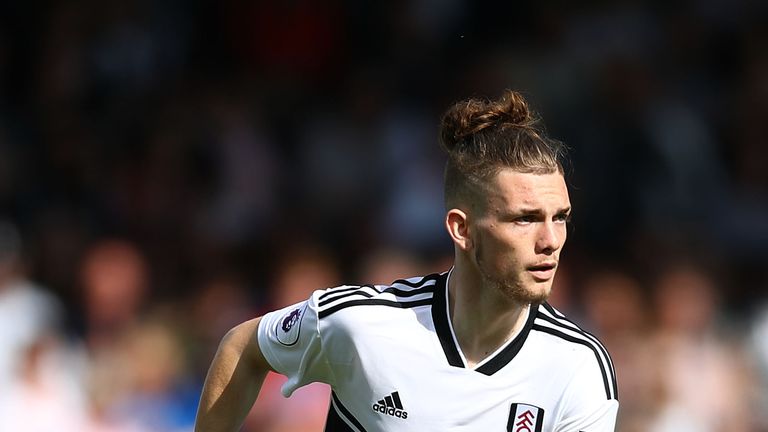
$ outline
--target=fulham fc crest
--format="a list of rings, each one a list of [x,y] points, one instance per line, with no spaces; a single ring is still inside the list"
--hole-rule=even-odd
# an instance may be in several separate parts
[[[298,341],[300,332],[301,322],[306,308],[306,304],[289,311],[276,323],[276,332],[277,340],[282,344],[288,346],[292,346]]]
[[[507,429],[508,432],[541,432],[542,428],[544,413],[544,409],[531,405],[520,403],[514,403],[511,405]]]

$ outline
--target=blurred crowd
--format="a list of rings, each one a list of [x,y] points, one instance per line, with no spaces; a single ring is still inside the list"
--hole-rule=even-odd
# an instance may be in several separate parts
[[[453,249],[443,230],[442,166],[436,135],[440,114],[452,101],[474,95],[496,97],[505,87],[523,91],[543,118],[549,134],[570,146],[569,180],[575,215],[551,302],[606,342],[619,377],[619,431],[768,431],[768,115],[768,4],[757,0],[526,2],[419,0],[386,2],[318,1],[49,0],[0,4],[0,431],[190,432],[202,381],[220,338],[233,324],[307,297],[312,290],[347,283],[377,283],[449,268]],[[282,377],[271,375],[243,431],[292,432],[321,430],[328,404],[328,387],[314,384],[285,401],[276,391]]]

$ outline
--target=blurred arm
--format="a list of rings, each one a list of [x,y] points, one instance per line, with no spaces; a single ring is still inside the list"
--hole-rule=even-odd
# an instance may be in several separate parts
[[[196,418],[195,432],[237,432],[254,402],[258,394],[266,375],[271,369],[260,350],[256,333],[261,317],[237,325],[225,335],[221,342],[207,374]]]

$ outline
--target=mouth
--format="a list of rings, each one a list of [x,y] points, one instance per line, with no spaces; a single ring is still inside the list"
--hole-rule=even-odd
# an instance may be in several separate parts
[[[527,267],[527,271],[533,276],[535,280],[541,282],[549,280],[553,278],[557,267],[557,262],[546,262]]]

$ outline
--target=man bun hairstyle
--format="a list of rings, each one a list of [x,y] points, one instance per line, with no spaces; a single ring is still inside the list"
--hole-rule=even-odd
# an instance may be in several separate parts
[[[564,170],[561,161],[565,154],[564,144],[547,137],[539,124],[539,120],[531,111],[523,96],[518,92],[506,90],[498,100],[485,100],[474,98],[456,103],[443,116],[440,129],[440,142],[448,157],[445,173],[445,197],[447,206],[451,208],[466,200],[474,192],[481,190],[502,169],[509,168],[522,173],[546,174],[557,172],[563,174]]]

